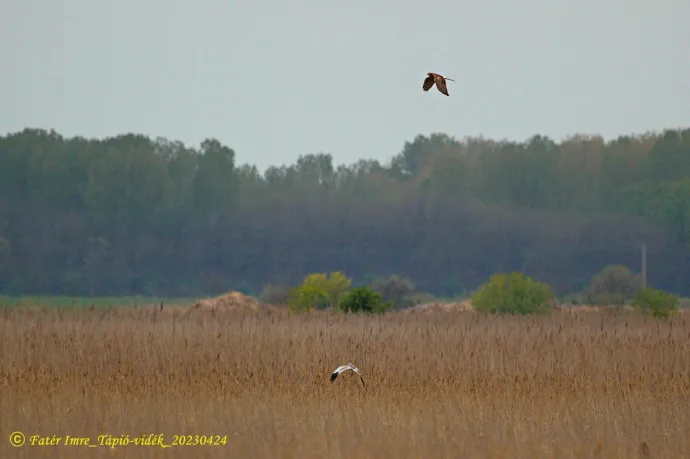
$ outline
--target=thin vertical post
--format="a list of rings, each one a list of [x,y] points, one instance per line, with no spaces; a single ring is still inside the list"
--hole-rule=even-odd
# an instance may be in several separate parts
[[[644,242],[641,247],[641,266],[642,282],[642,286],[644,290],[647,286],[647,256],[646,245]]]

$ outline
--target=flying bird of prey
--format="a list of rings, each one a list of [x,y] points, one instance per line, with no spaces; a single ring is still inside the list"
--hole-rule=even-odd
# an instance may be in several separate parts
[[[435,83],[438,90],[445,95],[449,96],[446,85],[446,80],[451,81],[455,81],[449,78],[445,78],[439,74],[430,72],[426,78],[423,83],[423,89],[426,93]]]
[[[337,377],[342,373],[346,371],[351,370],[358,374],[365,390],[366,390],[366,386],[364,382],[363,377],[359,369],[356,368],[351,362],[346,365],[342,365],[336,368],[334,372],[330,375],[330,383],[334,382]]]

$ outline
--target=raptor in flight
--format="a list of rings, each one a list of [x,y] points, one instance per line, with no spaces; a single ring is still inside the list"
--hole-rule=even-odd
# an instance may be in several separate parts
[[[449,78],[444,78],[442,75],[430,72],[426,78],[423,83],[423,90],[428,91],[435,83],[438,90],[445,95],[449,96],[446,85],[446,80],[451,81],[455,81]]]

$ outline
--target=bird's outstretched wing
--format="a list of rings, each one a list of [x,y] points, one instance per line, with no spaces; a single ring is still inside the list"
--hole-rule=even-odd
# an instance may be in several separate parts
[[[359,377],[366,391],[366,386],[364,381],[362,373],[355,367],[350,367],[350,369],[356,373]]]
[[[447,96],[449,96],[449,94],[447,90],[446,83],[445,79],[442,76],[438,75],[436,77],[436,86],[438,90],[442,93]]]
[[[423,89],[424,91],[428,91],[434,84],[434,76],[432,75],[430,75],[424,80],[423,85]]]
[[[338,371],[336,371],[331,374],[330,381],[331,383],[337,378],[339,374]]]
[[[364,388],[366,389],[364,390],[367,390],[363,377],[360,373],[359,376]]]

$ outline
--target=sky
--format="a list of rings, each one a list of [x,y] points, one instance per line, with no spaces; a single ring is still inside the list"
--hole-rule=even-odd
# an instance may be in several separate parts
[[[181,141],[195,147],[207,138],[215,138],[235,151],[238,164],[254,164],[262,171],[270,165],[292,164],[302,154],[331,153],[335,164],[351,164],[362,158],[387,161],[418,135],[441,132],[460,139],[466,136],[522,141],[537,133],[559,140],[574,133],[597,134],[608,137],[690,126],[690,3],[686,0],[480,0],[436,0],[426,3],[395,0],[258,0],[241,2],[237,0],[0,0],[0,135],[32,128],[54,129],[62,135],[102,138],[130,132]],[[433,89],[426,93],[420,89],[427,72],[436,72],[457,80],[448,84],[450,98]]]

